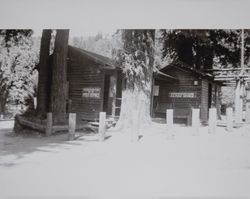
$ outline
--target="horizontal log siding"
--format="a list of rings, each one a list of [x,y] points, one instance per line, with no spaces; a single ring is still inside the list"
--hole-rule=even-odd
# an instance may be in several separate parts
[[[69,97],[72,101],[72,112],[76,112],[78,117],[89,120],[97,119],[100,111],[102,111],[103,95],[103,91],[104,73],[99,68],[97,64],[93,61],[87,58],[80,57],[79,55],[72,53],[74,52],[69,52],[70,54],[69,56],[70,58],[68,62],[68,70],[69,92]],[[101,88],[101,95],[99,99],[95,98],[82,98],[82,91],[84,87],[97,87]]]
[[[169,104],[169,108],[191,108],[191,107],[195,108],[199,108],[200,104],[201,94],[200,89],[201,91],[201,80],[198,79],[198,77],[193,75],[192,73],[184,71],[169,69],[167,73],[168,74],[180,80],[177,82],[171,81],[173,82],[156,81],[155,85],[160,85],[158,101],[158,103],[167,103]],[[169,95],[170,92],[194,92],[195,94],[195,98],[170,98]],[[199,82],[199,84],[198,85],[194,85],[195,80]]]

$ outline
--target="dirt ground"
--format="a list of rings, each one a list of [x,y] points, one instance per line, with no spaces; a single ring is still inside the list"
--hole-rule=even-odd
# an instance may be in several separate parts
[[[81,137],[74,141],[67,141],[67,134],[45,137],[40,135],[26,136],[15,135],[11,132],[12,122],[0,122],[0,198],[33,198],[38,196],[42,198],[67,196],[71,198],[81,196],[89,198],[148,198],[171,197],[245,197],[250,198],[250,127],[244,127],[229,133],[222,128],[217,128],[215,134],[208,134],[208,127],[199,127],[199,133],[195,135],[192,127],[174,127],[173,136],[168,133],[164,124],[154,124],[149,128],[143,130],[141,140],[132,143],[130,134],[113,131],[107,132],[107,139],[102,142],[98,141],[98,135],[81,133]]]

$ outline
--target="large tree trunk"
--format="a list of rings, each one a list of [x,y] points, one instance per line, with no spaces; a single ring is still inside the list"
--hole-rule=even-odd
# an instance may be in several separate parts
[[[7,86],[3,86],[3,87],[0,91],[0,115],[3,115],[4,116],[6,111],[7,97],[8,99],[9,90],[5,87]]]
[[[49,56],[50,50],[51,30],[43,30],[41,41],[40,54],[39,69],[38,67],[39,75],[38,87],[37,100],[37,114],[41,116],[45,116],[47,111],[48,113],[49,107],[50,95],[49,91],[51,71],[51,66],[49,66]]]
[[[60,123],[64,123],[66,118],[66,99],[67,77],[67,62],[68,48],[69,30],[57,30],[55,41],[55,45],[53,57],[52,76],[51,102],[51,108],[53,116],[53,119],[54,123],[58,124]]]
[[[131,128],[137,128],[140,132],[140,127],[151,124],[150,109],[151,96],[152,84],[153,66],[154,60],[154,44],[155,30],[124,30],[124,49],[128,56],[134,56],[133,61],[129,67],[133,68],[126,71],[125,77],[124,86],[122,94],[122,101],[121,108],[120,117],[117,123],[116,128],[125,130],[127,129],[131,131]],[[140,71],[138,73],[135,71]],[[128,65],[127,63],[124,65]]]

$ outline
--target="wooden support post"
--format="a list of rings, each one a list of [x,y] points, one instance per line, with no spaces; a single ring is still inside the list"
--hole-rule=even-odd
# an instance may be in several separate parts
[[[210,133],[214,133],[216,132],[216,128],[217,114],[216,108],[210,108],[209,111],[209,123],[208,132]]]
[[[76,121],[76,113],[69,113],[69,127],[68,132],[69,130],[68,139],[69,140],[74,140],[75,138]]]
[[[166,116],[167,132],[167,136],[168,134],[167,138],[170,137],[170,138],[174,138],[173,127],[173,109],[167,109],[166,112]]]
[[[52,114],[50,111],[48,114],[47,112],[46,125],[46,136],[50,136],[52,133],[53,122],[52,118]]]
[[[246,117],[245,115],[246,119],[246,123],[250,123],[250,88],[247,88],[246,91]]]
[[[115,117],[116,103],[116,92],[117,78],[117,74],[115,74],[111,76],[110,79],[110,87],[109,96],[112,101],[111,104],[111,111],[112,117]]]
[[[106,123],[106,112],[100,112],[99,115],[99,127],[98,131],[99,135],[99,139],[100,141],[104,141],[105,137]]]
[[[226,110],[226,117],[227,123],[226,130],[230,132],[233,130],[233,111],[231,107],[228,107]]]
[[[197,135],[199,134],[200,118],[200,109],[192,109],[192,121],[193,135]]]
[[[236,83],[235,98],[235,119],[236,123],[241,123],[242,121],[242,106],[241,91],[241,83],[239,79]]]
[[[239,100],[240,104],[239,102],[240,110],[240,115],[241,121],[242,123],[243,117],[243,102],[244,88],[244,84],[245,83],[241,82],[240,87],[240,102]]]

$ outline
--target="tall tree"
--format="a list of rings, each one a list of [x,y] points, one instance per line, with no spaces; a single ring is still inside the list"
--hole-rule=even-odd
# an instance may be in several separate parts
[[[124,87],[122,93],[122,100],[120,116],[116,126],[119,130],[121,128],[125,129],[131,127],[131,124],[135,123],[134,119],[137,119],[136,123],[139,124],[145,125],[149,124],[151,120],[150,115],[150,104],[152,85],[152,79],[154,59],[154,46],[155,30],[123,30],[123,35],[124,47],[117,55],[118,60],[122,66],[125,79],[124,83]]]
[[[49,91],[51,72],[51,67],[49,64],[50,47],[51,35],[52,30],[43,30],[42,34],[40,50],[40,59],[38,67],[39,75],[38,87],[37,98],[37,114],[42,116],[46,114],[47,111],[48,113],[49,107],[49,103],[50,95]]]
[[[12,30],[0,30],[0,111],[3,115],[6,107],[6,103],[10,102],[18,104],[25,104],[26,99],[34,93],[34,72],[33,70],[38,59],[38,51],[32,37],[32,30]]]
[[[51,95],[51,108],[53,115],[54,121],[56,124],[60,123],[64,123],[66,118],[66,100],[67,78],[67,60],[68,48],[69,30],[61,30],[56,30],[55,45],[53,56],[52,73]]]

